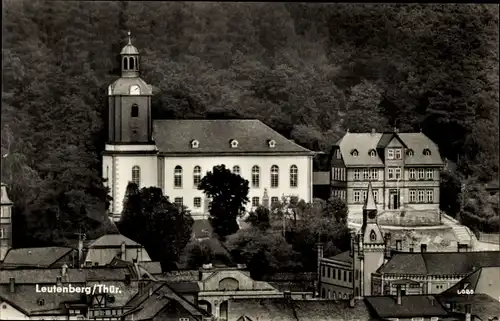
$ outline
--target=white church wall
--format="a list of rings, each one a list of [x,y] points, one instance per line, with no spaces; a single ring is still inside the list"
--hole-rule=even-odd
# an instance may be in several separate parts
[[[199,218],[205,211],[205,197],[204,193],[196,188],[193,181],[193,171],[195,166],[201,166],[202,177],[215,166],[223,164],[231,171],[235,165],[240,166],[240,175],[245,179],[249,181],[249,202],[246,207],[248,211],[252,209],[252,197],[258,197],[261,205],[264,193],[264,189],[267,189],[270,202],[272,197],[277,197],[281,200],[282,196],[294,195],[308,202],[312,202],[312,157],[308,156],[274,156],[226,156],[204,157],[165,157],[165,167],[164,176],[165,188],[164,192],[169,198],[172,203],[177,197],[183,197],[183,206],[187,206],[195,218]],[[178,188],[174,187],[174,170],[177,165],[182,166],[183,172],[183,184],[182,188]],[[251,172],[254,165],[260,166],[260,184],[259,188],[253,188],[251,180]],[[270,170],[273,165],[279,166],[279,183],[277,188],[271,188],[271,177]],[[298,183],[297,187],[290,187],[290,166],[295,165],[298,167]],[[194,197],[201,197],[202,203],[200,208],[194,208]]]

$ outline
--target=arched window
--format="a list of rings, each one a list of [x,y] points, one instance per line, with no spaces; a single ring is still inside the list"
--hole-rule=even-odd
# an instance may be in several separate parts
[[[219,282],[219,290],[223,291],[227,290],[229,291],[233,291],[238,290],[239,286],[239,282],[236,279],[228,277],[223,279]]]
[[[325,298],[326,296],[326,292],[324,288],[322,290],[322,298]]]
[[[133,166],[132,169],[132,182],[138,186],[139,188],[140,184],[140,170],[139,166]]]
[[[193,183],[195,188],[197,188],[201,180],[201,167],[199,166],[195,166],[193,172]]]
[[[431,154],[431,153],[430,149],[427,148],[423,150],[423,155],[426,156],[430,156]]]
[[[336,293],[335,292],[331,293],[334,295],[332,297],[335,301],[336,297]]]
[[[290,168],[290,187],[297,187],[298,185],[298,168],[296,165],[292,165]]]
[[[138,117],[139,109],[137,104],[133,104],[131,110],[131,117]]]
[[[277,165],[273,165],[271,168],[271,188],[277,188],[279,184],[279,169]]]
[[[357,157],[358,155],[358,151],[355,149],[354,148],[351,152],[351,154],[353,157]]]
[[[375,231],[372,230],[370,234],[370,239],[371,241],[375,241],[377,238]]]
[[[371,157],[375,157],[376,155],[376,151],[373,149],[372,148],[369,152],[369,156]]]
[[[123,59],[123,70],[128,70],[128,60],[125,56]]]
[[[252,187],[255,188],[259,188],[260,184],[260,168],[256,165],[252,167]]]
[[[328,297],[326,298],[330,299],[331,297],[331,293],[329,289],[328,292]]]
[[[132,57],[130,57],[129,60],[130,69],[133,70],[135,70],[135,59]]]
[[[407,151],[407,155],[410,157],[414,156],[414,151],[411,149],[410,149]]]
[[[182,188],[182,167],[180,166],[176,166],[174,170],[174,187],[177,188]]]
[[[232,169],[233,174],[241,175],[240,174],[240,167],[236,165],[237,166],[233,166],[233,171]]]

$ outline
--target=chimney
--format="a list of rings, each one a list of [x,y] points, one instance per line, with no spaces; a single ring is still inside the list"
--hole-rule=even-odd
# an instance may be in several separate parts
[[[125,242],[123,242],[121,243],[120,258],[122,260],[126,260],[126,247]]]
[[[396,297],[397,305],[402,305],[402,296],[401,285],[397,285],[397,295]]]
[[[316,288],[319,297],[320,294],[321,280],[321,260],[323,257],[323,245],[321,242],[317,244],[317,290]]]
[[[394,133],[398,133],[399,131],[400,130],[396,127],[394,127]]]
[[[471,321],[472,317],[471,319],[471,306],[470,304],[466,304],[465,307],[465,321]]]
[[[372,136],[375,135],[376,132],[374,128],[371,129],[371,134]]]
[[[78,246],[78,268],[82,268],[84,260],[83,255],[83,240],[81,236],[82,235],[79,235]]]
[[[11,278],[13,277],[9,278],[10,289],[10,293],[15,293],[15,278]]]

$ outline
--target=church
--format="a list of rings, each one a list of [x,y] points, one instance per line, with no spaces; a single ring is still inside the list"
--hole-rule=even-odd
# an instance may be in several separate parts
[[[107,139],[103,156],[103,175],[107,182],[112,199],[109,211],[115,221],[120,219],[126,188],[129,182],[134,182],[140,187],[159,187],[172,203],[187,207],[195,219],[203,219],[207,216],[210,200],[197,187],[203,177],[217,165],[224,165],[234,173],[249,181],[249,201],[245,207],[249,211],[263,203],[264,198],[272,203],[280,201],[282,197],[297,197],[307,202],[312,202],[313,152],[284,137],[260,121],[252,119],[224,120],[185,119],[181,120],[158,120],[152,119],[151,99],[153,94],[152,86],[140,78],[140,57],[138,49],[132,45],[129,31],[128,43],[121,51],[121,77],[108,87]]]

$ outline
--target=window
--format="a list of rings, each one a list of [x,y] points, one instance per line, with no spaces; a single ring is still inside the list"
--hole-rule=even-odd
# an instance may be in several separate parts
[[[402,240],[396,240],[396,249],[397,251],[401,251],[402,249]]]
[[[255,188],[259,188],[260,182],[260,168],[257,166],[253,166],[252,169],[252,187]]]
[[[407,156],[412,157],[414,156],[414,151],[411,149],[410,148],[407,152]]]
[[[200,208],[201,206],[201,197],[195,197],[193,201],[193,204],[195,208]]]
[[[428,190],[426,191],[427,201],[428,203],[432,203],[433,201],[433,190]]]
[[[394,159],[394,149],[388,149],[387,153],[388,155],[388,159]]]
[[[352,282],[352,274],[351,270],[348,274],[349,278],[349,282]]]
[[[412,169],[409,169],[409,179],[411,180],[415,180],[416,178],[416,170],[414,168],[410,168]]]
[[[430,156],[431,155],[431,151],[427,148],[423,150],[423,155],[426,156]]]
[[[422,317],[414,317],[413,316],[412,321],[424,321],[424,318]]]
[[[378,203],[378,190],[373,190],[373,195],[375,203]]]
[[[340,149],[337,149],[336,152],[336,157],[337,159],[341,159],[341,154]]]
[[[367,197],[367,190],[362,190],[362,202],[365,202]]]
[[[43,306],[45,303],[44,299],[38,299],[37,303],[39,306]]]
[[[238,146],[238,141],[236,140],[231,140],[230,142],[231,148],[237,148]]]
[[[328,291],[328,299],[332,298],[331,297],[331,293],[329,289]]]
[[[135,70],[135,61],[133,57],[130,57],[129,60],[130,69],[133,70]]]
[[[370,179],[373,180],[378,180],[378,169],[374,168],[373,168],[371,169],[370,170]]]
[[[332,275],[333,279],[336,279],[336,269],[333,269],[333,271]]]
[[[369,156],[371,157],[375,157],[376,155],[376,151],[373,149],[372,148],[369,152]]]
[[[367,181],[368,179],[369,181],[370,175],[369,170],[370,169],[366,168],[364,169],[363,170],[363,179]]]
[[[427,169],[426,172],[426,178],[427,180],[431,180],[433,179],[433,175],[434,173],[433,169]]]
[[[325,298],[326,294],[326,292],[324,288],[322,290],[322,298]]]
[[[351,154],[353,157],[357,157],[358,155],[358,151],[355,149],[354,148],[351,152]]]
[[[421,244],[421,252],[426,252],[427,250],[427,245],[425,244]]]
[[[389,180],[393,180],[395,176],[394,175],[394,168],[389,168],[388,171],[388,178]]]
[[[4,238],[4,228],[0,228],[0,239]]]
[[[123,70],[128,70],[128,60],[125,56],[125,58],[123,58]]]
[[[402,159],[402,156],[401,149],[397,148],[399,149],[395,149],[395,151],[394,158],[397,159]]]
[[[198,148],[199,146],[199,141],[195,140],[194,139],[191,143],[192,148]]]
[[[354,170],[354,174],[353,176],[354,180],[360,180],[360,169],[356,169]]]
[[[279,169],[277,165],[273,165],[271,168],[271,183],[270,181],[271,188],[277,188],[279,184]]]
[[[179,207],[183,206],[183,198],[181,197],[176,197],[174,200],[174,204]]]
[[[271,197],[271,208],[274,208],[272,207],[277,206],[279,202],[279,198],[277,197]]]
[[[416,203],[416,191],[414,190],[410,190],[410,203]]]
[[[395,171],[395,178],[398,180],[402,179],[401,178],[401,168],[396,168],[394,169]]]
[[[139,109],[137,104],[133,104],[131,110],[131,117],[138,117]]]
[[[322,268],[322,276],[325,277],[326,273],[326,269],[324,265]]]
[[[341,280],[341,270],[339,270],[341,269],[337,270],[337,279],[340,280]]]
[[[296,165],[292,165],[290,168],[290,187],[297,187],[298,185],[298,168]]]
[[[424,198],[425,194],[424,195],[424,190],[418,190],[418,202],[422,203],[424,202]]]
[[[189,321],[189,318],[179,318],[179,321]]]
[[[355,271],[355,279],[358,280],[359,278],[359,271],[357,268]]]
[[[330,278],[331,276],[331,269],[329,266],[327,269],[327,277]]]
[[[133,166],[132,169],[132,182],[138,186],[139,188],[140,184],[140,170],[139,166]]]
[[[343,277],[344,275],[343,279],[345,283],[347,280],[347,271],[343,271]]]
[[[201,167],[199,166],[195,166],[193,172],[193,184],[196,189],[200,183],[201,179]]]
[[[270,148],[274,148],[276,146],[276,142],[274,140],[270,140],[268,143]]]
[[[424,179],[424,177],[425,173],[423,168],[419,168],[418,171],[418,179]]]
[[[361,194],[359,190],[355,190],[354,193],[354,203],[360,203],[361,201],[361,197],[360,199],[361,195],[359,194]]]
[[[259,197],[253,197],[252,200],[252,206],[254,207],[258,207],[259,205]]]
[[[235,167],[234,165],[232,171],[233,173],[234,174],[240,175],[240,167],[236,165]]]
[[[182,167],[180,166],[176,166],[174,170],[174,187],[177,188],[182,188]]]
[[[370,239],[371,241],[375,241],[377,238],[376,233],[372,230],[370,234]]]

